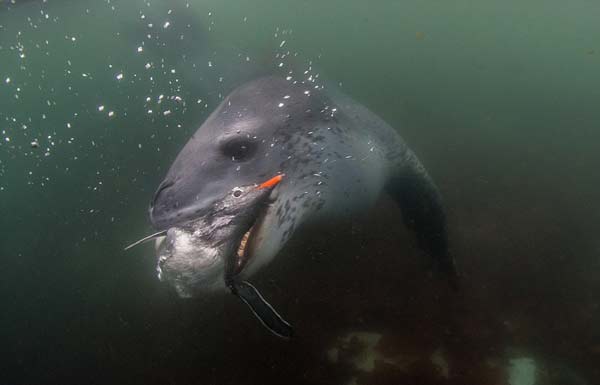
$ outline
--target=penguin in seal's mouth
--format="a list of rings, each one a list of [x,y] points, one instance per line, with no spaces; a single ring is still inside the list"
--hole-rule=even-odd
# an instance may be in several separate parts
[[[255,287],[240,278],[245,266],[252,258],[253,236],[261,226],[266,209],[276,199],[273,191],[282,179],[284,174],[280,174],[260,184],[235,187],[227,194],[215,202],[197,218],[185,221],[130,245],[126,249],[152,239],[157,239],[157,270],[159,279],[172,285],[181,297],[192,297],[207,291],[213,291],[227,288],[249,306],[252,311],[257,317],[270,331],[279,336],[289,338],[292,334],[291,326],[284,320],[262,296]]]
[[[423,252],[433,259],[435,267],[448,274],[449,283],[457,288],[457,269],[448,245],[447,223],[440,192],[422,164],[394,129],[365,107],[332,87],[318,89],[314,84],[268,75],[243,84],[231,92],[201,125],[178,154],[151,201],[149,215],[151,223],[158,232],[146,240],[162,236],[164,240],[158,249],[158,268],[161,279],[171,284],[183,296],[194,296],[217,288],[229,289],[246,303],[272,332],[281,336],[291,336],[291,328],[260,295],[256,289],[245,281],[275,258],[299,228],[369,210],[383,191],[388,192],[401,208],[405,225],[415,232],[417,244]],[[270,178],[284,171],[287,176]]]

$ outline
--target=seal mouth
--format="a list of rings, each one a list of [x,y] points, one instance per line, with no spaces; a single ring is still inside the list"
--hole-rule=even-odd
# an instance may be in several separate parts
[[[228,280],[242,273],[254,256],[260,244],[261,234],[272,206],[279,194],[277,186],[284,175],[280,174],[260,184],[234,188],[209,208],[208,213],[158,232],[135,243],[131,247],[144,241],[162,237],[163,241],[157,248],[157,260],[156,269],[160,280],[172,284],[181,297],[189,297],[207,291],[221,289]]]
[[[251,261],[255,253],[257,239],[257,235],[264,224],[264,220],[270,208],[276,201],[277,189],[274,189],[267,203],[263,205],[250,227],[244,234],[240,240],[236,252],[236,262],[234,272],[235,275],[240,274],[248,263]]]
[[[254,219],[248,230],[244,234],[240,240],[236,252],[237,257],[234,270],[235,275],[241,273],[244,268],[252,258],[254,249],[256,245],[256,236],[255,236],[263,225],[266,216],[269,209],[277,199],[278,193],[277,185],[280,183],[285,174],[281,173],[257,186],[258,189],[271,189],[269,197]]]

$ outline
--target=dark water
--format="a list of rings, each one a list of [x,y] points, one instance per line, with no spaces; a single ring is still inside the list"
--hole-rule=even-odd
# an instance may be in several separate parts
[[[15,1],[0,1],[0,214],[1,243],[0,384],[281,384],[530,384],[524,374],[519,382],[507,372],[517,358],[535,364],[538,384],[600,384],[600,253],[599,156],[600,124],[600,4],[588,1],[456,1],[360,2],[278,1],[201,2],[157,1]],[[151,231],[147,217],[148,201],[180,148],[227,91],[255,75],[312,67],[396,126],[439,184],[448,210],[452,248],[464,274],[461,291],[455,294],[428,272],[409,232],[401,225],[401,211],[385,196],[368,215],[339,226],[307,229],[297,234],[268,269],[254,280],[295,326],[298,338],[285,343],[267,334],[231,295],[182,302],[156,280],[150,246],[125,253],[122,246]],[[352,362],[364,346],[356,341],[339,342],[352,331],[379,334],[374,371],[359,370]],[[339,359],[333,363],[326,352],[338,345]]]

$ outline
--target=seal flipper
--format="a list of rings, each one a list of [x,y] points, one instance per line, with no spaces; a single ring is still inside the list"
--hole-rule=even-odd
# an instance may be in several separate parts
[[[413,153],[409,152],[407,159],[401,172],[391,179],[386,186],[387,190],[399,205],[403,213],[405,225],[415,232],[418,246],[434,259],[434,267],[448,275],[450,285],[454,288],[458,289],[458,274],[454,259],[448,249],[448,241],[446,217],[439,190],[420,162]]]
[[[246,303],[254,314],[269,331],[278,336],[286,339],[291,338],[293,334],[293,330],[290,324],[283,319],[267,301],[266,301],[255,287],[246,281],[242,281],[232,280],[228,285],[232,292],[234,294],[240,298],[245,303]]]

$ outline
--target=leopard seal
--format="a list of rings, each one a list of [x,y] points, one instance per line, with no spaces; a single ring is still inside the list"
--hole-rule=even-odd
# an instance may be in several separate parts
[[[438,188],[416,156],[393,128],[364,106],[334,88],[316,86],[311,82],[295,81],[276,76],[267,76],[250,81],[233,90],[197,130],[181,150],[155,193],[149,208],[150,219],[158,233],[146,238],[161,237],[157,263],[161,279],[177,287],[181,296],[196,296],[207,292],[228,289],[242,299],[267,328],[279,336],[290,337],[291,328],[247,279],[271,261],[300,227],[369,209],[383,191],[387,191],[402,209],[405,225],[415,232],[418,245],[455,283],[456,271],[454,260],[449,251],[446,218]],[[254,186],[277,174],[286,174],[277,184],[261,190],[260,199],[246,199],[240,204],[233,202],[223,206],[237,192],[243,198],[251,188],[239,193],[240,186]],[[236,213],[246,213],[243,221],[228,220],[224,225],[213,225],[225,216],[235,219]],[[196,260],[209,257],[216,261],[209,270]],[[229,206],[227,214],[214,208]]]

